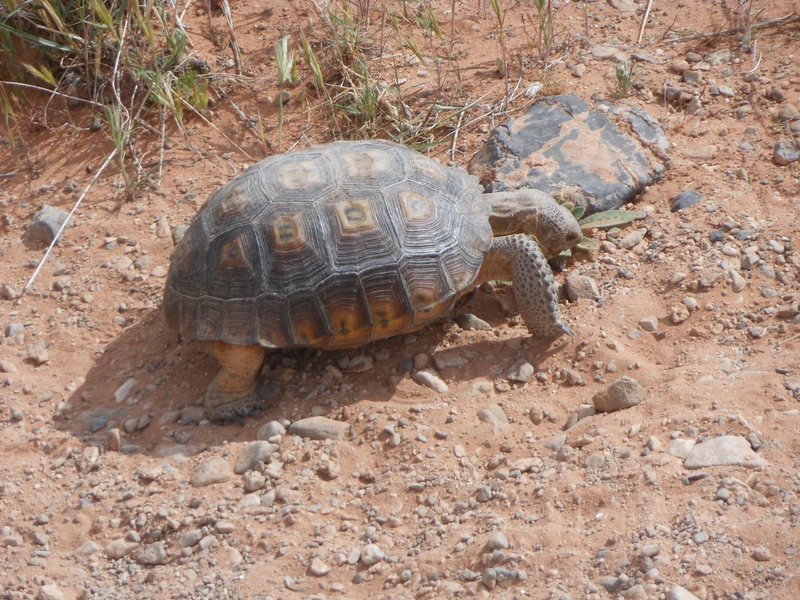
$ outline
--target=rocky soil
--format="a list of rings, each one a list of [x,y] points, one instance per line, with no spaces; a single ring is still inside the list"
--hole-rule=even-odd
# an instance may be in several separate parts
[[[590,100],[615,94],[617,63],[636,60],[632,93],[618,101],[645,109],[660,120],[672,145],[670,170],[634,206],[647,217],[627,227],[598,233],[599,251],[573,257],[559,276],[568,299],[561,309],[575,336],[547,347],[529,338],[514,311],[511,287],[486,285],[454,318],[415,334],[346,352],[287,352],[270,355],[263,370],[265,411],[239,424],[216,425],[203,420],[201,395],[218,367],[201,346],[179,342],[160,317],[160,297],[173,244],[209,193],[251,161],[234,150],[222,132],[259,157],[267,153],[225,101],[209,111],[215,130],[199,120],[190,123],[191,144],[174,131],[164,155],[162,184],[122,203],[121,179],[110,171],[94,185],[30,290],[22,293],[56,221],[69,211],[112,147],[106,136],[90,130],[91,113],[54,105],[44,126],[45,99],[33,95],[26,151],[2,145],[0,194],[0,599],[255,598],[449,598],[797,599],[800,595],[800,203],[800,30],[796,21],[755,29],[755,53],[740,52],[740,35],[705,35],[731,26],[720,3],[655,3],[642,44],[636,44],[645,1],[561,3],[556,26],[564,46],[552,68],[559,90]],[[310,3],[232,3],[243,55],[264,78],[258,90],[233,90],[231,98],[248,113],[277,94],[269,50],[282,32],[314,22]],[[466,91],[502,93],[504,83],[491,66],[498,52],[495,24],[482,7],[458,5],[454,22]],[[230,48],[210,43],[224,18],[197,5],[186,17],[199,52],[216,70],[230,69]],[[302,145],[326,139],[325,123],[291,104],[282,140]],[[459,133],[454,162],[465,165],[497,122],[490,117]],[[530,22],[531,8],[508,6],[509,47],[516,52],[531,50],[521,24]],[[759,21],[798,13],[797,1],[753,2]],[[413,63],[398,73],[423,90],[436,88],[436,75]],[[511,107],[512,117],[531,104],[523,95]],[[430,154],[449,163],[449,147],[440,146]],[[449,23],[449,1],[434,4]],[[524,87],[536,81],[534,70],[522,73]],[[279,130],[270,124],[268,136],[276,146]]]

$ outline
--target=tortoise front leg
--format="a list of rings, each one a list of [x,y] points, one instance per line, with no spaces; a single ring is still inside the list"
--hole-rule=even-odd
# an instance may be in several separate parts
[[[214,421],[223,421],[247,415],[255,408],[257,401],[256,393],[257,375],[262,365],[266,352],[265,348],[255,345],[236,345],[218,341],[213,343],[213,352],[222,368],[207,388],[205,400],[205,414],[208,419]]]
[[[566,334],[572,336],[572,331],[560,320],[556,283],[551,270],[544,255],[535,240],[526,235],[518,234],[494,238],[490,249],[485,258],[483,267],[478,279],[480,283],[494,279],[507,279],[510,272],[518,308],[529,331],[533,336],[548,339],[554,339]]]

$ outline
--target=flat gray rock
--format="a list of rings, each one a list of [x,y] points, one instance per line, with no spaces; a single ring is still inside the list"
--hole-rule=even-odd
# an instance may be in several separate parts
[[[527,383],[534,374],[535,370],[533,365],[526,361],[520,361],[512,366],[507,372],[506,378],[510,381],[516,383]]]
[[[770,464],[762,457],[752,450],[750,444],[744,437],[728,435],[707,440],[694,446],[689,453],[683,463],[686,469],[697,469],[718,466],[743,466],[751,468],[765,467]]]
[[[135,561],[140,564],[146,566],[165,565],[169,560],[169,556],[166,548],[163,542],[157,542],[144,547],[135,557]]]
[[[568,298],[572,303],[582,299],[598,300],[601,296],[597,282],[590,276],[577,273],[571,273],[567,275],[565,282],[565,290]]]
[[[269,421],[260,427],[257,433],[257,440],[268,440],[272,437],[278,435],[283,436],[286,432],[285,428],[279,421]]]
[[[467,331],[480,330],[491,330],[491,325],[484,320],[472,314],[469,313],[461,315],[455,317],[455,321],[460,328]]]
[[[331,439],[343,439],[350,427],[351,426],[347,423],[320,416],[315,416],[296,421],[289,426],[288,431],[289,435],[296,435],[304,438],[316,440]]]
[[[437,370],[443,370],[462,367],[468,364],[469,360],[464,356],[460,350],[453,349],[437,351],[432,357],[433,362]]]
[[[779,166],[786,166],[796,161],[800,160],[800,151],[796,148],[792,142],[782,139],[775,143],[773,154],[773,162]]]
[[[36,599],[39,600],[66,600],[68,597],[58,586],[51,584],[40,586]],[[73,594],[68,594],[71,599]]]
[[[238,458],[234,468],[235,474],[242,474],[250,470],[259,470],[259,466],[263,468],[263,463],[268,462],[268,457],[280,449],[277,445],[264,441],[257,441],[249,444],[244,448]]]
[[[106,554],[110,560],[116,560],[125,556],[131,553],[138,547],[138,543],[122,539],[118,539],[109,543],[106,547]]]
[[[506,414],[500,406],[496,404],[492,404],[479,411],[477,416],[479,420],[492,426],[495,433],[501,433],[506,431],[509,427],[509,423]]]
[[[687,189],[673,198],[670,208],[671,212],[676,212],[693,206],[699,202],[704,198],[703,194],[693,189]]]
[[[191,477],[191,485],[195,487],[203,487],[214,484],[229,481],[234,478],[234,474],[226,460],[217,456],[213,456],[204,460],[197,465]]]
[[[587,214],[619,207],[632,200],[647,186],[660,179],[669,165],[669,144],[659,123],[648,114],[638,109],[607,104],[604,111],[591,110],[583,100],[571,95],[545,97],[536,103],[522,117],[495,129],[488,140],[471,161],[469,171],[480,178],[487,192],[495,192],[529,187],[549,194],[568,198],[576,204],[587,206]]]

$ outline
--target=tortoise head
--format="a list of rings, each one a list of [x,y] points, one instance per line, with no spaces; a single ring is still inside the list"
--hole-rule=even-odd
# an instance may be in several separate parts
[[[485,194],[492,206],[492,215],[490,219],[495,236],[509,235],[523,233],[535,238],[543,253],[549,258],[577,245],[582,238],[581,229],[577,221],[570,211],[558,203],[549,195],[534,189],[521,189],[513,191]]]

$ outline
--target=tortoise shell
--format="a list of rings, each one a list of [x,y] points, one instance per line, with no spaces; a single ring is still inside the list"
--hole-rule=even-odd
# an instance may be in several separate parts
[[[302,347],[337,348],[356,346],[373,340],[413,331],[448,313],[460,296],[471,288],[492,241],[488,204],[481,199],[482,187],[463,170],[448,168],[408,148],[385,141],[334,142],[268,158],[252,166],[219,190],[206,202],[173,252],[162,304],[167,323],[185,338],[278,348]]]

